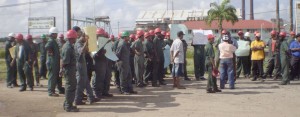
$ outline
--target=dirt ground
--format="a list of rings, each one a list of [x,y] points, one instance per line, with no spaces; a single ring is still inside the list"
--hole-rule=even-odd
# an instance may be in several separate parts
[[[103,98],[100,102],[90,105],[78,106],[81,112],[75,113],[65,113],[62,107],[64,99],[63,95],[56,97],[47,97],[47,86],[35,88],[33,91],[18,92],[19,88],[7,89],[3,80],[0,84],[0,117],[141,117],[196,117],[241,117],[300,117],[300,113],[299,109],[300,105],[300,81],[292,81],[290,85],[284,86],[277,85],[280,81],[267,80],[266,82],[262,83],[258,81],[253,82],[248,79],[238,79],[235,90],[224,89],[223,92],[214,94],[207,94],[205,90],[207,81],[184,81],[183,83],[187,86],[186,90],[173,89],[171,85],[171,79],[167,79],[169,85],[156,88],[151,87],[143,88],[135,88],[139,94],[126,96],[120,95],[113,85],[111,92],[114,94],[114,98]],[[46,85],[46,79],[41,82]]]

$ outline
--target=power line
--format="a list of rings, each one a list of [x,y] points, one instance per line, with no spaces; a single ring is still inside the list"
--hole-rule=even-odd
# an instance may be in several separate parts
[[[26,2],[22,3],[11,4],[5,5],[1,5],[0,8],[3,8],[12,7],[25,5],[32,4],[44,3],[48,2],[59,1],[57,0],[43,0],[41,1]]]

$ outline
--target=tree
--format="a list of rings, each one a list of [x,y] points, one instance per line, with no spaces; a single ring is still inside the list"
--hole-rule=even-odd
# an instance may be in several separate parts
[[[221,4],[219,5],[215,2],[210,4],[211,8],[208,12],[208,16],[205,19],[206,25],[207,23],[210,27],[213,21],[217,21],[219,30],[220,33],[223,29],[222,24],[225,19],[228,23],[229,21],[233,24],[237,22],[238,22],[238,18],[236,14],[236,8],[228,3],[230,3],[230,0],[223,0]]]

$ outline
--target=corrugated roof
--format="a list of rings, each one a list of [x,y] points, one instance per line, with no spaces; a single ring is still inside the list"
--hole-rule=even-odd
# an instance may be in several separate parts
[[[260,29],[262,25],[262,28],[272,28],[277,26],[273,23],[269,21],[263,20],[238,20],[240,21],[236,22],[233,26],[231,22],[223,21],[223,28],[226,29]],[[189,29],[202,29],[207,30],[218,29],[218,26],[217,21],[213,21],[211,25],[212,26],[207,25],[205,21],[189,21],[182,23],[185,24],[188,28]]]

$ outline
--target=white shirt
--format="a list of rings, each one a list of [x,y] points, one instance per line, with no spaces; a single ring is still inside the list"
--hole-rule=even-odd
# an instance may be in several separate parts
[[[20,45],[19,48],[18,54],[18,58],[20,58],[22,54],[23,50],[23,45]]]
[[[174,56],[175,58],[174,59],[174,63],[184,63],[184,55],[183,44],[181,40],[177,38],[177,39],[174,40],[171,46],[170,51],[172,52],[173,50],[173,58]],[[178,52],[178,55],[176,57],[175,56],[177,52]]]
[[[233,54],[236,50],[236,47],[231,44],[230,44],[226,42],[221,42],[223,43],[219,44],[220,58],[222,59],[233,58]]]

